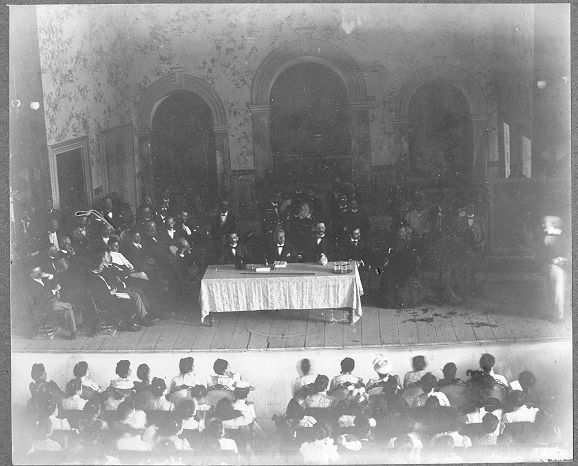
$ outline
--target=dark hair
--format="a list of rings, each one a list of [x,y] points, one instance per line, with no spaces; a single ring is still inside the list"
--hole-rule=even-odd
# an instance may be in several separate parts
[[[86,417],[92,417],[94,416],[101,411],[100,401],[98,399],[94,398],[95,399],[88,400],[84,406],[83,409],[83,413],[84,411]]]
[[[442,370],[444,377],[449,379],[451,378],[455,378],[455,376],[457,372],[457,368],[455,364],[456,363],[450,362],[446,364],[445,365]]]
[[[111,235],[109,238],[108,244],[110,248],[110,244],[112,243],[120,243],[120,239],[119,237],[115,235]]]
[[[497,428],[499,424],[499,420],[494,414],[490,413],[486,413],[482,418],[483,428],[485,434],[489,434],[495,431]]]
[[[525,404],[526,400],[526,396],[523,391],[518,390],[514,390],[509,392],[506,399],[506,404],[509,409],[520,407]]]
[[[396,450],[409,450],[413,449],[413,441],[409,435],[404,435],[397,437],[393,442],[393,448]]]
[[[536,378],[534,374],[530,371],[526,370],[520,373],[518,377],[519,382],[525,392],[526,390],[534,387],[536,383]]]
[[[150,367],[146,364],[144,363],[139,365],[137,369],[137,373],[136,373],[139,380],[143,381],[147,379],[149,379],[148,378],[150,374]]]
[[[166,389],[167,388],[164,379],[156,377],[155,376],[152,380],[151,385],[151,391],[155,397],[159,397],[162,396]]]
[[[65,388],[65,395],[66,397],[70,397],[74,395],[80,390],[82,389],[82,383],[79,379],[75,378],[75,379],[70,380],[67,384]]]
[[[313,391],[313,393],[318,393],[323,391],[327,389],[329,382],[329,380],[327,376],[323,375],[317,375],[317,376],[311,387]]]
[[[117,419],[121,421],[125,420],[130,413],[136,410],[135,401],[130,398],[127,398],[117,406]]]
[[[37,411],[40,418],[48,417],[54,413],[57,407],[57,403],[52,395],[48,393],[42,393],[38,398],[35,403],[35,407],[37,408]]]
[[[116,373],[119,377],[123,378],[127,378],[129,376],[130,372],[130,361],[126,360],[121,360],[117,363],[116,368]]]
[[[99,246],[92,249],[88,257],[88,265],[91,270],[94,270],[98,268],[102,262],[106,252],[105,248]]]
[[[202,397],[206,396],[208,392],[207,388],[203,385],[196,385],[190,389],[190,393],[192,397],[196,398],[197,397]]]
[[[354,370],[355,366],[355,361],[351,358],[347,357],[342,360],[340,364],[341,366],[341,374],[351,372]]]
[[[357,436],[364,438],[368,436],[371,429],[370,421],[368,416],[364,414],[356,414],[354,421],[355,431]]]
[[[424,407],[429,410],[433,410],[441,407],[439,400],[436,396],[431,396],[427,398],[425,402]]]
[[[31,378],[36,382],[38,382],[44,373],[46,372],[44,364],[40,363],[35,363],[32,365],[31,372]]]
[[[182,358],[179,363],[179,367],[181,374],[186,374],[192,371],[192,370],[194,366],[194,358],[192,357],[185,357],[187,358]]]
[[[412,367],[413,367],[415,371],[419,371],[424,370],[427,365],[426,362],[425,358],[423,355],[419,355],[412,358]]]
[[[304,375],[308,375],[311,369],[311,363],[309,359],[305,358],[306,359],[302,359],[300,363],[300,368],[303,374]]]
[[[223,425],[222,421],[217,419],[213,419],[207,426],[204,432],[205,435],[209,437],[217,438],[221,438],[223,433]]]
[[[452,436],[448,435],[443,435],[435,439],[433,443],[433,447],[437,449],[443,449],[450,450],[454,448],[455,446],[455,442]]]
[[[437,384],[437,379],[431,372],[427,372],[421,379],[420,382],[422,389],[425,393],[429,393]]]
[[[157,425],[159,428],[159,435],[167,437],[178,434],[178,433],[182,428],[182,420],[174,416],[167,416],[169,417],[159,418],[163,420],[157,423]]]
[[[188,419],[195,415],[196,411],[196,404],[194,400],[184,399],[176,406],[175,414],[181,419]]]
[[[235,387],[234,390],[234,396],[236,400],[246,399],[248,396],[250,392],[250,387],[245,388],[241,388]]]
[[[240,411],[234,409],[233,404],[231,400],[223,396],[217,403],[215,407],[214,414],[216,417],[223,421],[234,419],[242,415]]]
[[[218,358],[215,362],[214,361],[213,368],[214,372],[219,375],[223,375],[227,368],[228,368],[229,364],[226,360]]]
[[[37,422],[35,426],[36,433],[39,438],[46,437],[50,435],[53,430],[52,421],[47,417],[37,421]]]
[[[490,372],[494,366],[495,364],[495,357],[492,355],[488,353],[484,353],[481,357],[479,363],[484,372]]]
[[[75,365],[73,369],[73,373],[75,377],[80,378],[86,376],[88,372],[88,363],[85,361],[80,361]]]
[[[286,412],[286,416],[288,419],[298,421],[302,420],[305,415],[305,411],[303,407],[296,398],[292,398],[289,402],[287,406]]]
[[[331,424],[328,420],[320,419],[313,428],[314,429],[313,433],[316,440],[319,440],[333,436],[333,429]]]

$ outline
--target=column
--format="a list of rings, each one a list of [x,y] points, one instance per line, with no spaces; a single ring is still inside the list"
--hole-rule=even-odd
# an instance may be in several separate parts
[[[272,156],[270,144],[270,115],[271,107],[268,105],[249,105],[248,107],[251,113],[252,121],[253,144],[254,162],[254,166],[257,176],[263,176],[268,171],[272,170],[273,165],[272,160]]]
[[[351,153],[352,159],[352,179],[355,189],[362,196],[368,196],[371,184],[371,152],[369,122],[369,114],[370,102],[355,102],[350,104],[351,122],[351,133],[352,149]]]
[[[154,190],[153,176],[152,171],[151,137],[151,128],[138,131],[138,143],[139,149],[138,153],[140,161],[140,170],[136,173],[137,195],[138,196],[137,205],[141,204],[143,193],[152,194]]]

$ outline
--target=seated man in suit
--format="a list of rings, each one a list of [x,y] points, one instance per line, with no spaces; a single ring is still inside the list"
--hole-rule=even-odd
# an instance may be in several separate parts
[[[236,264],[234,265],[251,263],[252,261],[248,248],[244,245],[239,243],[239,238],[236,232],[232,232],[226,235],[226,239],[227,243],[222,254],[219,262],[222,264]]]
[[[28,286],[33,304],[37,307],[39,311],[47,311],[54,316],[63,319],[66,329],[70,332],[69,339],[75,339],[77,330],[77,319],[71,304],[60,300],[60,292],[61,288],[60,283],[56,282],[53,275],[43,272],[42,268],[35,264],[30,268],[30,278]]]
[[[105,260],[106,250],[95,254],[91,258],[90,270],[86,273],[86,288],[90,293],[97,307],[106,312],[117,314],[121,316],[121,329],[132,331],[138,331],[142,329],[136,322],[145,318],[147,312],[142,302],[131,298],[128,294],[120,292],[101,275],[105,267]]]
[[[316,223],[316,219],[309,210],[309,205],[305,202],[296,202],[291,205],[291,213],[286,222],[286,232],[292,239],[298,251],[303,251],[307,247],[307,243],[311,235]]]
[[[177,233],[177,237],[182,238],[189,240],[193,234],[192,228],[188,225],[189,216],[188,212],[183,210],[178,213],[175,226]]]
[[[150,206],[146,206],[141,208],[138,215],[136,220],[135,229],[141,233],[144,233],[146,223],[153,221],[153,210]]]
[[[281,191],[279,190],[270,194],[268,201],[261,207],[261,226],[263,235],[266,239],[270,238],[274,230],[282,224],[282,215],[280,211],[281,195]]]
[[[372,255],[369,247],[362,238],[361,229],[359,226],[352,226],[352,229],[348,236],[348,238],[341,243],[339,254],[341,260],[352,260],[356,261],[362,284],[364,289],[368,289],[369,281],[369,273],[371,265]]]
[[[157,223],[153,221],[150,221],[145,224],[145,231],[142,239],[142,243],[145,256],[148,259],[154,259],[159,266],[162,268],[167,264],[169,250],[168,245],[160,241],[157,228]]]
[[[141,240],[141,234],[136,229],[131,231],[130,239],[126,242],[121,244],[121,251],[125,258],[133,265],[136,270],[143,270],[143,268],[146,258]]]
[[[369,219],[364,209],[359,206],[359,202],[354,198],[350,203],[348,211],[344,214],[345,231],[350,235],[355,227],[359,227],[363,236],[367,237],[371,227]]]
[[[110,196],[106,196],[103,200],[104,204],[102,210],[101,208],[101,213],[110,224],[119,232],[124,223],[124,220],[121,209],[117,206],[114,206],[113,200]]]
[[[234,213],[229,210],[229,204],[227,200],[221,200],[220,205],[219,211],[215,219],[213,227],[213,238],[221,240],[224,236],[237,231],[237,219]]]
[[[163,225],[166,221],[169,215],[168,210],[168,205],[161,203],[158,207],[154,220],[160,225]]]
[[[314,233],[308,241],[305,257],[306,262],[317,262],[325,264],[331,260],[335,260],[335,248],[333,242],[326,236],[326,227],[324,222],[318,221],[315,226]]]
[[[168,247],[172,245],[176,245],[178,237],[177,231],[175,227],[175,220],[173,216],[168,216],[165,221],[161,228],[158,236],[158,240],[163,243]]]
[[[51,218],[48,222],[48,227],[46,232],[39,235],[39,249],[42,250],[47,246],[53,245],[60,251],[60,243],[62,239],[63,235],[60,229],[60,221],[56,218]]]
[[[302,258],[291,244],[286,243],[285,238],[285,231],[281,228],[277,228],[273,233],[272,242],[267,247],[265,251],[265,264],[272,264],[276,261],[284,261],[290,263],[299,262]]]

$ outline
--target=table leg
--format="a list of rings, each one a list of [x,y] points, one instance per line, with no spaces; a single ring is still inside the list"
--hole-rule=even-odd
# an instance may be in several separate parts
[[[351,309],[349,312],[349,323],[350,325],[354,325],[354,309]]]
[[[208,319],[209,325],[211,328],[214,325],[215,321],[213,314],[214,313],[209,313]]]

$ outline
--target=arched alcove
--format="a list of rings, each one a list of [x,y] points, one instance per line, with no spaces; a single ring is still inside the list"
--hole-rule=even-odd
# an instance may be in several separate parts
[[[400,88],[398,103],[394,125],[395,130],[394,137],[396,156],[407,155],[410,128],[409,121],[410,105],[413,97],[418,91],[429,83],[436,82],[446,83],[458,89],[465,98],[471,114],[473,154],[473,178],[475,182],[486,182],[486,169],[488,157],[486,99],[482,88],[472,75],[460,68],[437,61],[432,65],[422,68],[410,76]]]
[[[249,107],[252,115],[255,169],[259,176],[272,171],[273,163],[270,141],[271,117],[271,91],[278,77],[293,66],[304,63],[315,63],[328,68],[341,79],[346,91],[350,117],[351,148],[350,152],[352,163],[351,178],[362,193],[369,188],[370,178],[369,101],[362,72],[356,62],[344,51],[336,45],[320,40],[311,38],[311,32],[301,31],[300,39],[289,43],[275,49],[263,60],[257,71],[253,82]]]
[[[184,73],[183,68],[175,68],[172,73],[154,82],[146,89],[141,98],[138,110],[138,130],[139,140],[140,174],[137,174],[137,182],[140,189],[139,196],[144,192],[153,192],[153,185],[151,155],[151,136],[153,119],[157,109],[165,99],[178,92],[187,91],[196,95],[206,103],[210,110],[215,138],[215,162],[218,190],[222,193],[226,191],[230,172],[229,153],[228,130],[224,105],[215,90],[206,82],[196,77]]]

